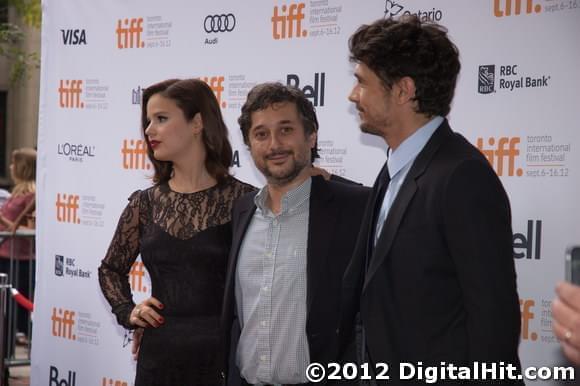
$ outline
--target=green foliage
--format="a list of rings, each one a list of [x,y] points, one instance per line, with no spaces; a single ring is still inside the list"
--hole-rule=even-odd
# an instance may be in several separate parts
[[[13,84],[24,78],[30,68],[38,68],[40,64],[39,54],[35,52],[30,53],[22,49],[20,44],[25,36],[24,32],[18,25],[4,21],[0,21],[0,55],[8,59],[11,64],[10,75],[10,81]],[[5,12],[11,7],[16,10],[18,16],[24,24],[33,28],[40,28],[42,12],[40,0],[0,0],[0,13]]]

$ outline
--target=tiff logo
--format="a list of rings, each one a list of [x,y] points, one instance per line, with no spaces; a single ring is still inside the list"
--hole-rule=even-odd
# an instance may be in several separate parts
[[[494,92],[495,76],[495,65],[480,65],[479,68],[478,91],[481,94],[488,94]]]
[[[143,28],[142,24],[143,22],[143,18],[133,18],[129,19],[127,18],[123,20],[119,19],[117,25],[116,33],[117,37],[117,49],[136,48],[142,48],[146,45],[142,40],[142,36]]]
[[[520,152],[518,148],[520,141],[520,137],[500,137],[496,144],[496,140],[494,137],[490,137],[487,142],[491,149],[486,149],[482,138],[477,138],[476,146],[485,156],[496,172],[498,176],[504,176],[504,170],[505,162],[507,159],[507,176],[522,176],[523,172],[521,168],[515,168],[515,159],[519,156]]]
[[[52,335],[56,337],[60,337],[71,340],[76,340],[76,336],[73,332],[73,328],[75,324],[75,312],[68,310],[57,309],[53,306],[51,319],[52,323]]]
[[[532,311],[535,304],[534,300],[530,299],[521,299],[519,300],[521,315],[521,336],[522,340],[529,340],[536,341],[539,335],[535,332],[530,332],[530,321],[534,319],[535,315]]]
[[[202,77],[201,80],[208,84],[214,93],[218,102],[223,109],[227,106],[226,101],[221,100],[224,90],[223,81],[224,83],[224,76],[214,76],[212,77]]]
[[[114,380],[109,378],[104,377],[102,380],[102,385],[100,386],[128,386],[128,383],[123,381],[118,380]]]
[[[144,262],[136,261],[132,266],[130,272],[129,272],[131,288],[133,291],[140,292],[146,292],[147,290],[146,286],[143,283],[143,279],[145,275],[145,271]]]
[[[84,102],[82,102],[80,97],[83,90],[83,80],[60,80],[60,85],[58,89],[59,97],[59,106],[62,108],[84,108]]]
[[[496,17],[511,16],[512,14],[516,15],[520,15],[522,12],[522,3],[525,2],[526,6],[525,13],[530,14],[533,12],[537,13],[541,13],[543,7],[539,4],[534,4],[533,0],[494,0],[494,5],[493,12]]]
[[[62,378],[64,379],[59,380],[59,373],[58,369],[54,366],[50,366],[49,377],[49,386],[76,386],[76,372],[68,371],[67,378]]]
[[[291,4],[288,8],[285,4],[281,6],[281,11],[279,14],[279,7],[274,5],[273,15],[271,19],[272,23],[272,28],[273,38],[276,40],[289,38],[298,37],[307,37],[308,31],[302,29],[302,21],[305,17],[304,11],[305,3],[300,3],[296,4]]]
[[[62,194],[58,193],[56,203],[56,214],[58,222],[63,222],[76,224],[80,224],[80,218],[78,217],[79,201],[80,197],[78,195],[66,194]]]
[[[121,150],[123,161],[123,169],[139,169],[148,170],[151,168],[151,164],[147,160],[147,151],[146,142],[143,140],[129,140],[125,139],[123,142],[123,146]]]
[[[86,38],[86,33],[84,29],[60,29],[64,45],[78,45],[82,44],[87,45]]]

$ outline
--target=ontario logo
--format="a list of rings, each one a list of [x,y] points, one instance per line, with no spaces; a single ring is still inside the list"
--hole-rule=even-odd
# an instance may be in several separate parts
[[[443,14],[442,10],[433,7],[431,10],[427,9],[428,10],[423,9],[415,10],[405,9],[402,1],[386,0],[384,10],[384,17],[387,18],[397,17],[405,15],[414,15],[418,17],[421,21],[439,21],[443,18]]]

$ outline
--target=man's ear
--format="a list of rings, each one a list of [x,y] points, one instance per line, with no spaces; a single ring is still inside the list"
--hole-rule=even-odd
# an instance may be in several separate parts
[[[393,90],[395,93],[396,100],[401,104],[405,104],[406,103],[414,100],[416,91],[415,82],[411,77],[405,76],[398,80],[394,85]]]

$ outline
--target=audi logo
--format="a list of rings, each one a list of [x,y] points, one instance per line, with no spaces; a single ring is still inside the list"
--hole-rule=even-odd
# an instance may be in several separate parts
[[[204,29],[207,33],[228,32],[232,32],[236,24],[236,19],[233,14],[229,13],[230,14],[213,15],[209,15],[205,18],[204,23]]]

